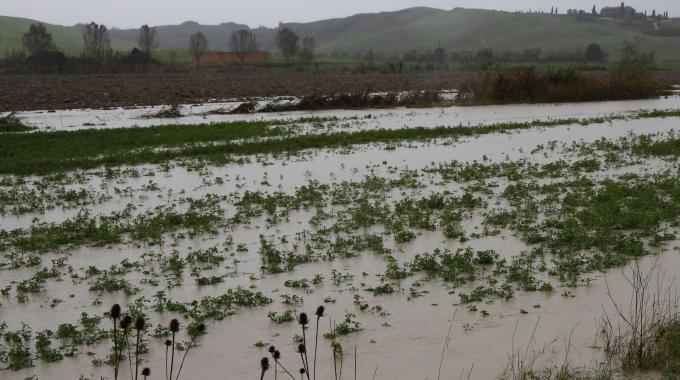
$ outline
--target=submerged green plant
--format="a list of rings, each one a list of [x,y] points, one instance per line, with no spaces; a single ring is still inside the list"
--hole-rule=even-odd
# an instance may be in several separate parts
[[[336,148],[380,142],[385,143],[414,140],[453,137],[468,137],[492,133],[500,133],[531,128],[578,124],[602,123],[627,118],[654,118],[677,115],[677,109],[652,112],[641,112],[636,115],[615,115],[607,118],[536,120],[529,122],[500,123],[491,125],[465,126],[442,126],[431,128],[418,127],[393,130],[382,129],[353,132],[342,132],[284,137],[288,131],[284,126],[296,121],[241,122],[191,126],[163,126],[147,128],[105,129],[67,132],[42,132],[4,136],[0,141],[0,152],[9,152],[7,159],[0,162],[0,174],[43,174],[78,169],[90,169],[105,165],[109,166],[136,165],[146,163],[160,164],[174,159],[191,158],[205,159],[223,163],[230,160],[232,155],[244,155],[264,153],[294,153],[306,149]],[[274,140],[261,137],[279,137]],[[36,152],[35,145],[43,148]],[[256,137],[263,138],[258,140],[247,140]],[[162,147],[174,149],[157,149]]]

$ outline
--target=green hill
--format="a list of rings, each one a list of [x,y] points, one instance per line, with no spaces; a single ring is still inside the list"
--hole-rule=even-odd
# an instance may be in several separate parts
[[[574,17],[565,15],[531,14],[457,8],[449,11],[423,7],[417,7],[399,11],[356,15],[348,17],[305,23],[281,24],[293,29],[301,36],[311,36],[317,39],[319,52],[365,52],[370,49],[390,53],[404,53],[412,50],[431,51],[439,44],[448,51],[475,51],[490,47],[496,52],[519,51],[529,48],[539,48],[545,53],[568,53],[584,50],[589,43],[599,43],[610,55],[615,56],[623,41],[640,40],[647,50],[655,53],[660,62],[680,62],[680,36],[668,36],[644,34],[641,26],[603,19],[578,20]],[[190,34],[201,31],[207,35],[212,50],[228,50],[228,40],[231,32],[248,26],[232,23],[225,23],[218,25],[202,25],[195,22],[186,22],[180,25],[157,26],[161,49],[186,49]],[[19,46],[21,37],[32,21],[23,19],[0,16],[0,49]],[[49,25],[58,46],[68,54],[78,54],[82,46],[79,26],[65,27]],[[137,31],[133,29],[123,30],[115,29],[110,32],[115,48],[128,50],[135,45]],[[276,51],[276,29],[261,27],[253,30],[261,50]]]
[[[29,28],[31,24],[39,21],[28,19],[4,16],[0,16],[0,54],[16,49],[21,49],[23,35]],[[82,29],[77,26],[69,27],[49,24],[45,23],[49,32],[51,33],[59,49],[68,55],[79,55],[83,49]],[[116,50],[130,50],[134,45],[129,42],[116,39],[112,39],[112,47]]]
[[[615,55],[623,41],[641,39],[646,48],[656,53],[660,60],[680,60],[680,37],[665,37],[645,35],[638,28],[613,21],[600,19],[581,21],[565,15],[529,14],[467,9],[458,8],[451,11],[440,11],[426,17],[416,18],[409,22],[396,22],[379,29],[367,32],[349,29],[333,38],[323,41],[321,48],[326,51],[364,51],[371,49],[402,52],[414,49],[434,49],[441,40],[441,46],[450,51],[466,50],[474,51],[488,47],[497,52],[530,48],[541,48],[545,53],[570,52],[576,50],[584,50],[587,45],[594,42],[601,44],[607,52]]]

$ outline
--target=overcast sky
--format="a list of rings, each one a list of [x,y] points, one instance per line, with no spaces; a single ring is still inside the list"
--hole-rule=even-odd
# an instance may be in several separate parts
[[[95,21],[119,28],[137,27],[143,24],[159,25],[180,23],[189,20],[205,24],[217,24],[229,21],[247,24],[254,28],[260,25],[275,26],[281,21],[288,22],[302,22],[337,17],[348,16],[352,14],[395,10],[416,6],[426,6],[448,9],[456,7],[514,10],[543,9],[549,10],[552,5],[557,6],[562,12],[568,8],[591,9],[594,4],[600,6],[617,4],[617,1],[585,0],[325,0],[127,0],[0,0],[0,14],[36,19],[54,24],[71,25],[81,22]],[[680,15],[680,0],[629,0],[628,3],[641,10],[669,10],[672,15]]]

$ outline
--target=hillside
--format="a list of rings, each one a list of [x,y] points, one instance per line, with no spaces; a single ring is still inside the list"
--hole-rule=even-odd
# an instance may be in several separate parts
[[[320,51],[366,51],[370,49],[402,53],[413,49],[420,50],[434,49],[439,42],[447,51],[475,51],[488,47],[498,52],[510,50],[523,50],[527,48],[541,48],[545,53],[570,52],[576,50],[584,50],[587,45],[594,42],[601,44],[606,51],[613,55],[618,51],[623,41],[641,39],[646,48],[656,53],[659,60],[680,60],[680,37],[647,36],[634,27],[623,25],[617,22],[605,20],[580,21],[565,15],[527,14],[457,8],[450,11],[417,8],[400,12],[353,16],[345,19],[329,20],[304,24],[286,24],[300,34],[315,36],[320,42]]]
[[[232,32],[249,27],[247,25],[232,23],[225,23],[218,25],[201,25],[195,22],[188,21],[178,25],[170,25],[156,26],[159,41],[161,49],[173,49],[186,48],[190,39],[190,35],[199,31],[205,34],[209,41],[211,49],[222,50],[228,49],[228,38]],[[113,29],[110,37],[128,42],[132,44],[136,44],[138,30],[131,29],[125,30],[121,29]],[[270,29],[265,29],[268,33],[267,38],[274,32]],[[265,49],[273,48],[273,46],[266,46]]]
[[[300,36],[312,36],[320,42],[319,47],[322,51],[326,50],[325,45],[345,36],[350,35],[369,35],[383,31],[396,25],[404,24],[426,19],[439,14],[444,14],[449,12],[432,8],[418,7],[394,12],[388,12],[369,14],[360,14],[344,18],[332,19],[306,23],[285,23],[281,26],[289,27],[296,31]],[[207,36],[211,49],[222,50],[227,50],[229,38],[232,32],[249,27],[248,26],[231,22],[218,25],[204,25],[194,22],[186,22],[180,25],[170,26],[157,26],[160,48],[186,48],[191,34],[200,31]],[[276,29],[261,27],[252,30],[257,40],[259,48],[263,50],[276,50]],[[137,30],[113,30],[112,37],[135,43]],[[352,51],[355,49],[350,47],[346,51]]]
[[[28,30],[31,24],[38,21],[28,19],[4,16],[0,16],[0,55],[9,50],[21,48],[23,34]],[[70,55],[78,55],[82,50],[83,45],[81,29],[77,27],[71,27],[47,24],[48,31],[52,34],[56,44],[61,50]],[[112,41],[113,48],[117,50],[126,50],[131,49],[134,45],[129,42],[122,40],[118,40],[114,38]]]
[[[422,51],[434,49],[439,42],[448,51],[474,51],[488,47],[498,52],[538,47],[547,53],[570,52],[583,49],[592,42],[601,44],[608,53],[615,55],[623,41],[641,39],[648,50],[655,52],[660,61],[680,61],[680,37],[654,36],[643,34],[637,27],[606,20],[579,21],[572,17],[564,15],[526,14],[457,8],[450,11],[421,7],[394,12],[360,14],[344,18],[330,19],[307,23],[281,24],[293,29],[301,36],[312,36],[317,39],[320,52],[344,52],[365,51],[372,49],[386,52],[403,53],[414,49]],[[186,22],[180,25],[157,26],[160,48],[185,49],[192,33],[202,31],[208,38],[212,50],[228,50],[228,37],[234,31],[248,26],[234,23],[225,23],[218,25],[202,25],[195,22]],[[0,16],[0,49],[18,46],[22,33],[29,28],[30,20]],[[58,45],[69,54],[77,54],[82,46],[80,32],[77,27],[65,27],[49,25]],[[110,32],[115,48],[127,50],[135,45],[137,30],[114,29]],[[261,27],[253,30],[261,50],[275,51],[276,29]]]

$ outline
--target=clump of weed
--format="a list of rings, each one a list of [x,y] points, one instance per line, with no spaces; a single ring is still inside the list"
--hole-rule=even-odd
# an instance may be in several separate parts
[[[24,132],[29,131],[35,129],[24,124],[21,120],[16,114],[17,113],[12,112],[6,116],[0,118],[0,133]]]
[[[393,92],[381,94],[371,94],[367,92],[357,93],[349,93],[333,95],[308,95],[301,98],[296,102],[289,102],[285,103],[275,102],[269,103],[257,111],[260,112],[285,112],[307,110],[352,109],[379,108],[404,107],[421,107],[445,104],[438,91],[412,91],[407,93],[397,93]],[[254,112],[254,107],[245,107],[237,113],[249,113]]]
[[[623,75],[613,72],[606,78],[596,78],[585,76],[573,68],[550,70],[540,70],[535,67],[522,68],[500,69],[493,74],[472,80],[465,84],[457,96],[457,102],[463,104],[488,104],[530,102],[572,102],[650,98],[661,94],[663,89],[661,84],[648,77],[643,77]]]
[[[535,325],[526,347],[515,348],[515,334],[518,330],[516,325],[511,342],[512,348],[506,368],[497,378],[501,380],[613,380],[612,361],[607,358],[604,362],[598,363],[598,367],[594,369],[582,368],[574,368],[569,365],[569,357],[571,346],[571,337],[565,338],[565,348],[563,364],[556,364],[554,356],[556,339],[542,347],[534,347],[534,341],[540,322],[540,317]]]
[[[31,330],[29,326],[23,323],[21,328],[15,331],[8,330],[7,322],[0,322],[0,336],[2,339],[0,342],[5,343],[0,345],[0,362],[7,366],[6,368],[14,371],[22,369],[33,367],[33,359],[30,350],[29,345],[31,337]]]
[[[253,113],[257,111],[259,106],[259,102],[244,102],[240,104],[240,105],[233,109],[229,111],[226,112],[229,114],[242,114]]]
[[[295,320],[295,318],[292,310],[288,310],[282,313],[272,312],[271,311],[268,313],[268,317],[271,321],[275,323],[280,324],[291,322]]]
[[[164,107],[160,110],[156,112],[143,115],[140,117],[144,119],[167,118],[179,118],[184,116],[181,111],[180,105],[172,105],[167,107]]]
[[[314,315],[316,318],[316,327],[314,343],[314,355],[312,364],[310,365],[308,355],[309,347],[308,349],[307,330],[312,322],[308,314],[304,313],[300,313],[296,319],[302,330],[302,336],[296,335],[294,339],[296,343],[295,352],[300,357],[301,363],[301,368],[299,372],[301,379],[316,380],[316,373],[318,346],[321,319],[327,316],[325,307],[322,305],[315,310]],[[361,330],[359,322],[353,320],[354,314],[347,313],[344,321],[339,325],[334,325],[332,320],[329,319],[330,331],[322,336],[330,340],[330,347],[332,351],[334,360],[334,379],[338,380],[342,378],[342,363],[343,353],[342,346],[336,340],[338,336],[347,334]],[[274,362],[275,379],[279,366],[291,379],[296,380],[281,362],[281,352],[271,345],[268,350]],[[262,360],[262,377],[269,368],[267,357]],[[340,369],[337,368],[338,360],[340,361]],[[267,365],[265,369],[264,362],[267,358]],[[260,347],[265,346],[262,343]]]
[[[616,311],[616,318],[615,322],[607,314],[603,319],[602,336],[605,342],[605,349],[610,355],[620,358],[624,370],[633,372],[655,370],[675,379],[680,373],[680,315],[677,311],[680,301],[666,282],[659,266],[656,264],[645,273],[637,260],[621,273],[631,290],[629,306],[625,306],[615,300],[609,291],[607,291]]]
[[[114,304],[109,313],[109,317],[113,320],[114,326],[113,340],[114,350],[113,357],[114,375],[114,379],[118,379],[119,373],[119,363],[123,353],[123,347],[127,347],[127,354],[130,370],[130,379],[138,380],[140,372],[141,356],[143,353],[148,352],[148,348],[144,342],[144,337],[147,325],[145,318],[141,315],[137,315],[133,322],[133,317],[129,314],[137,312],[133,308],[123,316],[120,305]],[[167,330],[172,334],[172,340],[168,339],[164,342],[165,350],[165,360],[166,378],[173,380],[179,380],[186,359],[190,350],[197,345],[197,339],[206,333],[206,328],[204,323],[198,323],[189,325],[187,329],[187,333],[190,339],[189,342],[182,346],[184,353],[180,362],[176,375],[173,379],[173,374],[175,369],[176,335],[180,330],[180,325],[178,319],[172,319]],[[134,371],[133,368],[133,360],[128,339],[130,333],[133,328],[137,332],[135,333],[134,356]],[[149,368],[143,368],[140,374],[146,379],[150,374]],[[168,358],[170,352],[171,358],[170,364],[168,367]],[[118,333],[119,328],[122,333],[121,337]]]

